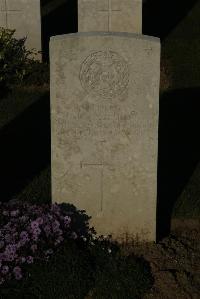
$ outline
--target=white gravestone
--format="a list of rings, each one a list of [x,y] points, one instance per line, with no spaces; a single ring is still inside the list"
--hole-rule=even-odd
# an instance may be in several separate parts
[[[120,32],[142,33],[142,0],[82,0],[78,0],[78,31],[81,32],[99,31]]]
[[[0,0],[0,26],[9,29],[16,29],[15,36],[16,38],[20,38],[27,37],[26,44],[27,48],[31,50],[33,49],[37,52],[42,52],[41,27],[41,21],[42,17],[47,15],[60,6],[66,2],[66,0],[56,0],[56,3],[54,0],[50,1],[44,6],[41,5],[41,0]],[[36,58],[41,59],[41,55],[39,53]]]
[[[151,241],[156,239],[156,211],[158,126],[160,57],[160,39],[129,33],[90,32],[65,35],[51,38],[50,47],[51,77],[51,119],[52,141],[52,197],[54,202],[68,202],[74,204],[77,208],[85,210],[92,218],[91,223],[99,234],[112,234],[115,239],[130,234],[145,240]]]
[[[27,37],[26,45],[28,49],[34,49],[41,52],[41,23],[40,4],[40,0],[0,0],[0,26],[9,29],[16,29],[15,36],[17,38]]]

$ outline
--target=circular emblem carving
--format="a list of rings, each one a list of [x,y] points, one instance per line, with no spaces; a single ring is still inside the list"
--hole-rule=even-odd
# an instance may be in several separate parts
[[[83,87],[87,92],[96,94],[104,98],[111,98],[122,94],[126,89],[128,85],[129,79],[129,70],[127,62],[118,53],[111,51],[99,51],[93,53],[87,57],[84,61],[81,66],[80,73],[80,80]]]

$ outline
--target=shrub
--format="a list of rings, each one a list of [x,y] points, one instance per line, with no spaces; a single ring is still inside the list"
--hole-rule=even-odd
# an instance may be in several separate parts
[[[45,83],[49,84],[49,68],[48,64],[42,63],[39,61],[33,59],[35,53],[26,49],[25,44],[26,38],[17,39],[13,37],[15,30],[11,30],[0,27],[0,91],[2,92],[7,89],[16,84],[33,85],[41,85]]]
[[[13,37],[15,30],[11,30],[2,28],[0,28],[0,87],[3,88],[9,87],[11,85],[20,82],[23,78],[26,73],[26,66],[28,58],[31,53],[30,51],[26,50],[25,45],[26,38],[17,39]]]
[[[85,297],[93,285],[93,280],[90,262],[89,252],[84,249],[80,249],[76,242],[72,240],[65,240],[55,254],[51,256],[50,261],[43,261],[41,260],[29,265],[29,269],[26,273],[24,279],[19,282],[15,280],[3,285],[2,291],[3,299],[9,299],[13,298],[13,294],[16,299],[20,299],[25,298],[30,299],[34,298],[49,299],[68,299],[66,298],[75,299],[80,299]]]
[[[23,203],[15,201],[11,201],[8,203],[1,203],[0,206],[0,268],[0,284],[3,284],[7,281],[14,279],[21,280],[26,270],[26,266],[38,261],[47,261],[65,239],[88,239],[90,240],[94,231],[90,229],[88,223],[89,217],[82,211],[77,211],[75,207],[63,204],[59,205],[55,204],[51,205],[32,205],[27,203]]]
[[[10,299],[14,297],[20,299],[27,298],[55,299],[82,299],[86,298],[101,299],[113,299],[130,298],[139,299],[152,285],[153,281],[149,266],[143,259],[133,256],[124,256],[121,251],[117,243],[112,241],[110,236],[106,237],[104,236],[96,237],[94,229],[90,229],[88,221],[91,218],[86,215],[84,211],[78,211],[73,205],[67,204],[48,204],[38,205],[16,201],[0,204],[0,279],[1,287],[0,298],[5,299]]]

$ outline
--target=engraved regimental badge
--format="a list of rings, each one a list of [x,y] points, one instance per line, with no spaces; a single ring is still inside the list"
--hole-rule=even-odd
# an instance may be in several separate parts
[[[107,50],[109,51],[102,51],[94,52],[87,57],[83,62],[81,66],[80,73],[80,79],[82,87],[89,93],[105,98],[112,98],[120,95],[126,91],[129,81],[129,68],[127,63],[124,58],[117,53],[113,51]]]

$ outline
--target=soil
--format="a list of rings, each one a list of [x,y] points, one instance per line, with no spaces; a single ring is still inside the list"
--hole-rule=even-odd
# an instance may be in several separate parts
[[[172,223],[171,235],[156,244],[133,244],[128,250],[133,252],[138,255],[143,256],[150,264],[153,276],[154,276],[154,284],[150,292],[145,295],[144,299],[200,299],[200,220],[182,220],[174,219]]]

